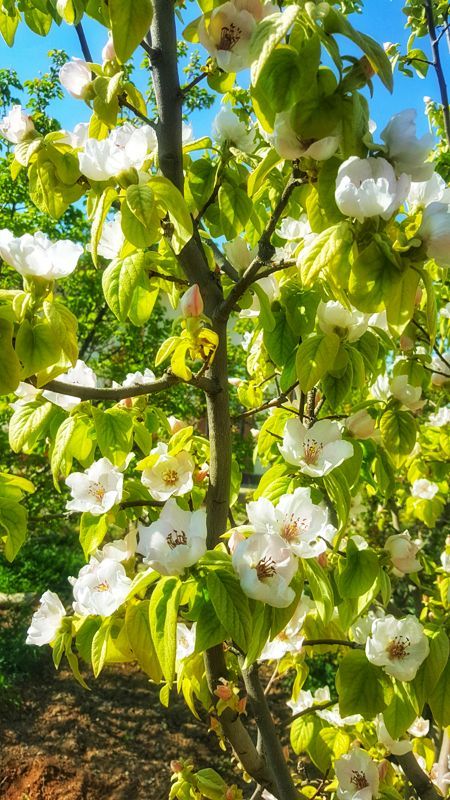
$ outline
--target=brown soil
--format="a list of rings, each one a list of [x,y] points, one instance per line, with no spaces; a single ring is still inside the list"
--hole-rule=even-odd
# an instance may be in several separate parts
[[[0,708],[0,800],[166,800],[170,787],[170,759],[193,758],[196,768],[214,767],[231,781],[239,782],[239,778],[231,776],[228,756],[220,750],[215,734],[208,733],[207,724],[198,724],[175,693],[169,709],[163,709],[158,700],[158,689],[150,684],[144,674],[126,665],[107,669],[97,680],[88,679],[91,691],[84,690],[67,671],[53,672],[50,666],[25,683],[20,692],[20,702]]]

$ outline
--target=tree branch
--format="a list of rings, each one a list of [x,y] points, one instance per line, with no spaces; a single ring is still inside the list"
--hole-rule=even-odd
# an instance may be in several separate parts
[[[437,36],[434,17],[433,0],[424,0],[425,16],[429,33],[434,66],[438,82],[440,93],[443,112],[444,124],[448,148],[450,146],[450,113],[448,92],[440,55],[439,44],[439,37]]]
[[[289,727],[297,719],[308,715],[317,711],[324,710],[336,704],[334,700],[330,700],[323,703],[319,704],[303,709],[297,713],[293,715],[289,723]]]
[[[403,755],[396,755],[395,759],[402,769],[408,781],[417,793],[421,800],[442,800],[442,796],[429,777],[426,773],[420,766],[413,753],[410,752]]]
[[[334,639],[330,638],[323,638],[321,639],[310,640],[306,639],[302,641],[302,647],[313,646],[325,645],[338,646],[345,646],[351,649],[364,649],[364,646],[356,642],[351,641],[347,640]]]
[[[157,127],[157,124],[138,109],[131,103],[127,100],[124,94],[118,96],[118,101],[120,106],[129,109],[137,117],[156,131]]]
[[[289,396],[294,389],[298,386],[298,380],[290,387],[284,392],[276,398],[272,400],[266,402],[256,408],[243,412],[240,414],[233,416],[233,421],[248,417],[274,407],[279,407],[289,400]]]
[[[74,26],[79,40],[80,45],[85,61],[93,63],[93,59],[90,50],[84,31],[81,22]]]
[[[191,380],[185,382],[171,373],[167,373],[153,382],[129,387],[107,388],[86,387],[81,385],[70,384],[63,381],[53,380],[44,385],[40,389],[79,398],[83,400],[108,400],[115,401],[143,395],[158,393],[181,383],[186,383],[209,394],[221,392],[218,384],[210,378],[203,376],[199,377],[193,376]]]
[[[180,89],[181,95],[183,100],[192,88],[193,88],[206,78],[207,78],[209,72],[202,72],[193,79],[187,84]]]

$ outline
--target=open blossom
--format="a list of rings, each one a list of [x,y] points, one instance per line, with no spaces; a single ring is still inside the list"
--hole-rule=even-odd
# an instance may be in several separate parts
[[[439,488],[437,484],[426,479],[418,479],[413,482],[411,489],[411,495],[414,497],[427,500],[432,500],[438,492]]]
[[[169,455],[167,443],[159,443],[157,447],[152,450],[150,455],[158,455],[157,461],[152,466],[144,469],[142,476],[142,482],[149,490],[155,500],[164,501],[173,496],[180,496],[192,490],[193,486],[193,474],[195,463],[191,455],[183,450],[173,455]]]
[[[403,755],[412,750],[412,745],[409,739],[394,740],[388,731],[382,714],[378,714],[375,720],[375,727],[378,739],[379,742],[384,745],[387,750],[394,755]]]
[[[176,662],[178,663],[189,656],[194,652],[195,647],[196,627],[195,623],[189,628],[185,623],[178,623],[177,626]]]
[[[338,207],[343,214],[350,217],[354,217],[361,222],[370,217],[380,216],[387,221],[406,199],[410,184],[410,177],[404,174],[397,178],[391,164],[383,158],[377,158],[371,157],[364,159],[352,156],[340,166],[337,177],[335,197]]]
[[[388,157],[395,167],[398,175],[404,173],[410,176],[412,181],[426,181],[431,178],[434,169],[432,163],[426,161],[433,147],[434,141],[433,135],[429,133],[425,134],[419,139],[416,134],[416,123],[417,111],[413,109],[407,109],[392,116],[388,124],[381,134],[381,138],[385,143],[388,149]]]
[[[354,309],[347,309],[339,301],[330,301],[325,303],[320,301],[317,311],[317,318],[319,326],[325,334],[335,333],[341,338],[351,342],[358,340],[367,330],[369,316]]]
[[[279,10],[269,2],[264,3],[259,0],[230,0],[215,8],[210,14],[202,16],[198,28],[199,41],[216,61],[219,67],[226,72],[237,72],[250,66],[250,40],[258,22],[266,16]]]
[[[431,377],[431,381],[434,386],[440,387],[446,384],[450,381],[450,366],[448,366],[448,362],[450,362],[450,349],[443,354],[445,361],[445,363],[440,356],[436,355],[432,358],[431,367],[433,369],[433,373]]]
[[[430,414],[429,421],[430,425],[434,427],[443,427],[450,424],[450,407],[446,406],[440,408],[436,413]]]
[[[450,202],[450,192],[445,181],[438,173],[434,172],[428,180],[424,181],[412,182],[406,201],[410,212],[415,212],[420,208],[424,208],[434,202]]]
[[[328,510],[325,505],[316,505],[312,502],[310,488],[302,487],[297,489],[291,494],[282,495],[276,507],[266,497],[261,497],[257,500],[247,504],[247,512],[250,524],[254,527],[256,534],[278,534],[297,556],[304,558],[313,558],[324,552],[327,548],[327,542],[331,541],[336,531],[329,521]]]
[[[250,153],[254,151],[256,145],[255,138],[255,133],[253,129],[247,130],[246,124],[242,121],[239,118],[230,108],[222,107],[214,119],[212,124],[213,138],[220,144],[227,142],[243,152]]]
[[[413,411],[418,410],[423,407],[424,401],[420,400],[422,392],[421,387],[412,386],[412,385],[408,383],[408,375],[396,375],[390,382],[390,386],[391,394],[404,405]]]
[[[430,724],[429,720],[427,720],[421,717],[417,717],[413,723],[408,729],[408,733],[414,737],[420,738],[428,735]]]
[[[121,501],[123,490],[123,475],[118,468],[114,466],[108,458],[101,458],[83,472],[75,472],[68,476],[66,483],[70,488],[73,499],[67,502],[66,507],[69,511],[88,512],[95,516],[104,514]]]
[[[362,409],[349,416],[345,421],[345,427],[350,434],[356,438],[361,439],[367,439],[372,438],[375,432],[376,421],[370,415],[366,409]]]
[[[132,530],[122,539],[115,540],[107,543],[100,549],[96,550],[91,557],[91,561],[96,560],[99,562],[107,558],[113,561],[120,562],[127,561],[135,555],[137,544],[137,536],[136,531]]]
[[[81,569],[77,578],[69,578],[69,582],[72,583],[74,600],[73,605],[74,611],[82,616],[94,615],[109,616],[121,606],[128,594],[132,581],[126,574],[124,566],[116,560],[105,558],[99,562],[94,558]]]
[[[263,136],[274,148],[282,158],[293,160],[304,157],[320,161],[326,160],[332,157],[336,152],[340,143],[339,135],[331,135],[315,141],[309,140],[306,142],[296,133],[291,124],[291,111],[278,113],[275,118],[273,133],[269,134],[261,130]]]
[[[372,629],[373,623],[376,619],[385,619],[385,612],[383,608],[379,607],[375,607],[369,610],[367,614],[358,618],[353,624],[350,629],[351,635],[355,642],[365,645]]]
[[[232,240],[224,243],[223,248],[225,255],[232,265],[238,272],[243,273],[250,265],[256,256],[257,254],[257,248],[250,248],[242,237],[239,236]]]
[[[158,519],[149,526],[139,525],[139,540],[137,552],[144,556],[144,562],[148,564],[163,575],[179,575],[188,567],[193,565],[206,552],[206,514],[204,510],[200,509],[194,512],[182,510],[172,497],[165,504]]]
[[[393,566],[398,573],[403,574],[420,571],[422,567],[416,557],[421,547],[412,540],[408,532],[403,533],[391,535],[385,542],[384,548],[390,555]]]
[[[310,690],[301,690],[298,694],[295,700],[292,699],[286,703],[291,708],[293,716],[305,710],[330,701],[330,691],[328,686],[318,688],[313,694]]]
[[[379,776],[377,764],[371,759],[367,752],[356,746],[351,752],[344,755],[335,761],[334,766],[335,771],[338,782],[337,795],[340,800],[370,800],[377,797],[379,792]]]
[[[11,143],[17,144],[23,141],[31,133],[35,131],[34,123],[29,115],[23,109],[19,104],[13,106],[10,112],[1,119],[0,124],[0,134]]]
[[[92,79],[91,71],[88,65],[84,60],[75,57],[70,61],[63,65],[59,72],[59,80],[66,90],[76,99],[82,99],[85,95],[87,90],[91,83]]]
[[[434,259],[441,267],[450,267],[450,203],[446,202],[433,202],[424,209],[421,225],[417,233],[425,245],[427,255],[430,259]]]
[[[57,594],[51,591],[46,591],[40,599],[40,605],[37,611],[33,615],[27,634],[26,644],[36,645],[40,646],[52,642],[56,636],[66,613],[64,608]]]
[[[95,139],[88,139],[82,152],[78,154],[80,170],[88,179],[96,181],[104,181],[116,176],[122,172],[131,168],[140,170],[149,155],[156,150],[157,143],[156,134],[150,126],[146,125],[137,128],[128,122],[123,125],[114,129],[106,139],[99,140]]]
[[[89,123],[78,123],[72,131],[61,130],[62,137],[57,142],[68,144],[74,149],[83,148],[88,138]]]
[[[93,370],[89,367],[81,360],[77,360],[75,367],[70,368],[67,372],[58,376],[58,381],[66,383],[70,385],[79,385],[85,387],[97,387],[97,378]],[[67,395],[48,390],[44,390],[42,395],[45,399],[62,408],[67,411],[70,411],[81,402],[80,398]]]
[[[302,473],[315,477],[326,475],[353,455],[353,445],[349,442],[343,440],[339,426],[337,422],[326,420],[321,420],[317,422],[309,429],[305,427],[299,419],[295,418],[287,421],[284,429],[283,444],[279,446],[280,452],[288,463],[299,466]]]
[[[419,668],[429,653],[429,643],[422,626],[414,615],[409,615],[402,619],[396,619],[391,614],[382,619],[374,620],[370,637],[367,639],[365,653],[370,662],[383,668],[386,673],[402,681],[409,681],[413,680]]]
[[[184,318],[202,316],[204,305],[201,293],[198,284],[193,284],[183,295],[180,300],[180,310]]]
[[[293,589],[289,586],[298,568],[297,560],[283,539],[278,534],[253,534],[238,545],[232,555],[232,564],[239,577],[243,591],[251,598],[264,602],[272,606],[281,608],[286,607],[292,603],[295,597]]]
[[[122,386],[126,388],[129,387],[134,387],[154,382],[156,379],[156,377],[152,370],[148,368],[144,368],[144,372],[138,371],[131,373],[127,373],[126,377],[122,383]]]
[[[121,221],[121,214],[119,212],[115,214],[114,219],[106,221],[103,225],[102,232],[97,249],[98,254],[109,260],[112,260],[118,257],[125,241],[125,236],[122,230]]]
[[[60,240],[53,243],[47,235],[39,231],[33,234],[25,234],[19,237],[15,237],[12,232],[3,228],[0,232],[0,256],[8,264],[13,267],[24,277],[38,278],[49,281],[59,279],[70,275],[75,269],[79,259],[83,252],[83,247],[69,240]]]

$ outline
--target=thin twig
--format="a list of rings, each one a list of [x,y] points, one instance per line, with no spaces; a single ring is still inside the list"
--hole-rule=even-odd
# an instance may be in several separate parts
[[[189,381],[183,381],[172,373],[167,373],[153,382],[129,387],[107,388],[88,387],[80,385],[70,384],[62,381],[52,380],[40,388],[44,390],[52,391],[61,394],[79,398],[83,400],[106,400],[117,401],[133,397],[161,392],[181,383],[185,383],[212,395],[221,391],[214,380],[204,376],[198,377],[194,375]]]
[[[190,90],[196,86],[208,76],[208,72],[202,72],[193,79],[187,84],[185,86],[181,87],[180,92],[183,98],[188,94]]]
[[[436,344],[433,344],[432,347],[433,350],[439,358],[446,366],[450,368],[450,361],[445,358],[439,350]],[[412,323],[423,333],[426,338],[426,342],[430,343],[430,337],[428,333],[424,327],[414,319],[411,319]]]
[[[84,30],[82,25],[80,21],[75,27],[76,32],[78,37],[81,48],[85,61],[93,63],[93,59],[90,50],[84,31]]]
[[[127,100],[124,94],[120,94],[118,98],[119,105],[128,109],[133,113],[146,124],[156,131],[157,125],[154,120],[152,120],[145,114],[138,109],[131,103]]]
[[[158,272],[154,270],[150,270],[146,273],[149,277],[153,277],[169,282],[185,286],[189,286],[189,282],[185,279],[174,276],[163,274]]]
[[[329,638],[323,638],[319,639],[311,640],[305,639],[302,643],[302,647],[313,646],[325,645],[336,646],[343,646],[348,647],[351,649],[364,649],[362,645],[356,642],[345,640]]]
[[[232,417],[232,420],[235,421],[261,412],[274,407],[280,407],[289,400],[289,396],[294,389],[298,386],[298,381],[297,381],[278,397],[264,403],[258,407],[246,411]]]
[[[303,709],[292,716],[289,722],[289,727],[297,719],[308,715],[316,712],[317,711],[324,710],[334,705],[335,705],[335,701],[331,700],[320,704],[316,704],[307,708]]]
[[[450,115],[448,91],[441,60],[439,46],[439,39],[436,32],[435,22],[434,17],[433,0],[424,0],[425,16],[428,28],[433,58],[433,65],[435,69],[439,87],[444,121],[444,125],[448,147],[450,147]]]
[[[401,767],[407,779],[422,800],[442,800],[442,796],[429,777],[426,772],[422,769],[413,753],[411,752],[402,755],[398,755],[393,757]]]

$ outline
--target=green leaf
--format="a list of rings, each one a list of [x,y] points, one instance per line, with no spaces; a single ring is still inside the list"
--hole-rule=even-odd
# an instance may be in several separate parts
[[[192,237],[193,231],[193,226],[191,217],[186,203],[180,191],[167,179],[161,176],[152,176],[148,184],[153,190],[159,203],[162,205],[167,212],[174,229],[171,241],[175,253],[179,254],[183,248]]]
[[[109,0],[108,9],[109,7],[110,22],[114,46],[118,60],[123,63],[129,59],[149,31],[153,16],[153,8],[151,0],[141,0],[137,3],[132,0]]]
[[[248,599],[243,593],[238,579],[229,573],[221,570],[208,573],[207,579],[207,588],[217,616],[224,626],[229,635],[242,650],[246,652],[249,644],[251,631],[251,618]]]
[[[230,240],[236,237],[243,229],[249,220],[252,210],[252,203],[246,192],[243,189],[228,182],[224,182],[219,189],[218,200],[221,223],[225,237]]]
[[[381,46],[370,37],[365,34],[356,31],[350,23],[342,13],[335,9],[330,9],[323,21],[323,28],[327,34],[333,34],[340,33],[348,38],[361,48],[368,58],[373,68],[389,91],[392,92],[393,86],[393,80],[391,62]]]
[[[278,113],[291,108],[300,98],[304,89],[302,82],[302,66],[297,51],[288,45],[279,45],[270,55],[260,72],[257,83],[258,89],[262,83],[262,90],[272,98],[272,109]]]
[[[98,630],[93,637],[91,651],[91,658],[94,676],[96,679],[105,665],[110,635],[111,623],[111,619],[107,618],[103,622]]]
[[[417,271],[413,269],[407,269],[401,274],[401,279],[394,282],[385,297],[385,302],[387,318],[390,328],[394,329],[399,336],[414,315],[416,294],[419,281],[419,275]]]
[[[320,770],[324,773],[330,768],[333,762],[344,754],[349,752],[350,745],[352,740],[349,734],[344,729],[333,727],[323,727],[318,732],[317,736],[313,738],[309,746],[309,753],[313,761]]]
[[[71,440],[76,427],[76,418],[71,416],[62,422],[57,431],[53,446],[51,458],[51,468],[55,487],[59,492],[59,482],[60,474],[64,479],[69,474],[72,462],[72,454],[67,452],[70,446]]]
[[[80,521],[80,542],[85,557],[87,561],[91,553],[97,549],[102,543],[107,531],[108,527],[107,519],[106,515],[93,515],[88,512],[84,512],[81,516]]]
[[[46,321],[31,323],[25,318],[21,324],[17,333],[16,340],[16,353],[22,363],[22,378],[26,378],[48,367],[52,366],[58,362],[61,354],[61,343],[58,337],[55,337],[55,329]]]
[[[12,501],[10,498],[0,497],[0,537],[4,542],[4,553],[7,560],[11,562],[13,561],[26,539],[28,515],[26,509],[17,502]],[[2,534],[2,529],[6,531],[6,536]]]
[[[263,185],[266,178],[269,174],[282,160],[276,151],[272,147],[250,175],[248,179],[247,186],[248,196],[253,197]]]
[[[315,559],[305,559],[303,562],[305,573],[305,579],[309,584],[317,609],[320,618],[325,625],[331,620],[334,610],[334,594],[327,574]]]
[[[255,500],[262,496],[266,497],[272,502],[276,502],[282,495],[291,492],[295,486],[290,467],[283,463],[274,465],[264,473],[257,488],[254,493]]]
[[[425,703],[434,690],[448,661],[450,651],[449,640],[447,634],[444,630],[435,630],[427,632],[429,639],[429,654],[424,663],[421,665],[413,682],[414,689],[418,698],[419,712],[420,713]]]
[[[402,683],[395,681],[393,689],[393,695],[390,700],[388,706],[383,713],[384,722],[389,733],[395,741],[400,738],[407,730],[417,717],[418,712],[412,699],[410,685],[406,683]]]
[[[272,52],[287,32],[295,20],[299,12],[299,7],[295,4],[284,9],[282,13],[273,14],[258,24],[253,34],[250,45],[250,58],[252,62],[251,75],[253,84],[257,83],[260,72]]]
[[[20,19],[20,12],[13,6],[6,11],[5,9],[0,9],[0,32],[7,45],[10,47],[14,44],[15,35]]]
[[[7,394],[14,392],[20,381],[21,365],[12,345],[13,325],[10,321],[0,317],[0,395]]]
[[[376,553],[370,548],[359,550],[355,543],[349,539],[346,551],[346,557],[339,560],[339,571],[336,579],[339,592],[342,598],[356,598],[361,596],[369,590],[378,578],[379,568],[379,562]]]
[[[450,661],[448,660],[436,686],[428,700],[435,721],[443,728],[450,725]]]
[[[98,266],[98,259],[97,254],[98,246],[102,233],[103,226],[112,203],[117,197],[117,193],[114,187],[106,187],[97,203],[91,231],[91,253],[93,262],[96,267]]]
[[[371,719],[378,713],[383,712],[391,700],[393,691],[392,683],[380,668],[369,663],[363,651],[355,650],[346,655],[340,662],[336,677],[336,685],[339,697],[340,714],[344,717],[349,715],[360,714],[366,719]]]
[[[227,633],[215,612],[214,607],[211,601],[205,601],[201,608],[196,624],[195,652],[202,652],[224,641],[227,637]]]
[[[43,402],[39,400],[34,400],[19,407],[13,414],[9,423],[9,443],[13,451],[17,453],[21,451],[28,453],[32,452],[36,443],[46,432],[55,413],[55,407],[49,402]]]
[[[109,307],[115,315],[121,322],[125,322],[129,312],[132,301],[133,293],[143,272],[145,265],[145,255],[142,251],[122,259],[116,260],[111,263],[103,273],[102,284],[105,297]]]
[[[122,203],[121,210],[121,226],[126,239],[137,248],[144,249],[156,242],[159,237],[160,222],[154,200],[154,193],[149,186],[139,186],[133,185],[128,187],[126,197]]]
[[[264,330],[264,344],[268,352],[270,357],[278,367],[282,368],[297,345],[298,339],[293,333],[288,323],[284,310],[273,312],[275,325],[273,330]]]
[[[142,670],[157,684],[161,681],[162,673],[153,641],[151,633],[149,614],[149,600],[144,600],[127,607],[125,620],[127,636],[132,650]]]
[[[391,457],[396,466],[401,466],[413,449],[416,441],[416,424],[414,418],[410,412],[395,409],[388,410],[381,416],[380,427],[383,445]]]
[[[342,531],[347,523],[350,511],[351,501],[351,496],[347,480],[344,473],[340,473],[337,468],[323,477],[324,484],[327,492],[336,510],[339,522],[339,530]]]
[[[327,335],[323,334],[312,335],[305,340],[298,348],[296,358],[296,364],[297,374],[301,390],[306,393],[316,386],[317,382],[332,368],[340,346],[340,339],[336,334],[332,333]]]
[[[335,225],[327,228],[314,239],[312,244],[307,248],[304,255],[300,254],[299,262],[302,283],[306,286],[313,285],[318,275],[324,270],[338,276],[343,270],[348,273],[348,261],[353,242],[353,234],[349,222],[345,220]]]
[[[110,409],[104,412],[97,408],[93,407],[92,411],[95,427],[98,445],[103,456],[110,459],[111,462],[117,466],[122,466],[126,457],[131,450],[133,442],[133,420],[131,415],[125,410],[117,408]]]
[[[177,577],[161,577],[154,589],[151,596],[149,606],[149,615],[151,635],[162,671],[169,687],[173,684],[175,673],[176,645],[177,641],[177,620],[181,583]]]
[[[290,741],[294,752],[298,755],[302,754],[309,750],[310,745],[317,737],[322,728],[326,725],[323,721],[312,713],[299,718],[294,721],[291,727]]]

